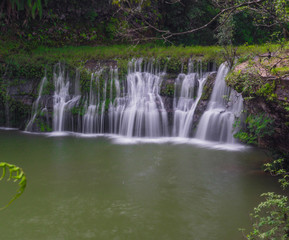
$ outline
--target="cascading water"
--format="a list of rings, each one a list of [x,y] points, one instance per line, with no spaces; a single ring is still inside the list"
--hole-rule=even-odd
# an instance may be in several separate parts
[[[46,73],[45,75],[42,79],[40,83],[40,85],[37,99],[36,100],[33,104],[32,109],[31,117],[27,125],[26,126],[25,131],[32,131],[33,129],[33,125],[37,115],[38,115],[39,108],[39,104],[42,96],[43,88],[47,80]]]
[[[190,137],[192,133],[192,125],[195,111],[203,92],[203,88],[207,79],[208,74],[202,74],[202,66],[200,66],[200,70],[198,72],[194,72],[194,65],[192,61],[189,61],[188,70],[188,75],[180,74],[176,80],[175,87],[174,110],[173,136],[186,137]]]
[[[142,72],[142,58],[134,61],[130,62],[126,82],[126,95],[121,98],[116,99],[116,104],[115,109],[116,113],[115,124],[116,127],[115,132],[128,137],[136,136],[139,137],[155,137],[166,136],[168,133],[168,125],[167,114],[162,100],[159,94],[162,81],[162,77],[163,73],[156,69],[154,69],[152,63],[148,62],[143,69],[147,70]]]
[[[100,79],[102,71],[92,74],[90,85],[89,99],[86,103],[86,110],[82,120],[82,132],[91,134],[94,133],[110,133],[122,135],[130,137],[134,136],[143,137],[155,137],[168,136],[168,123],[167,114],[162,99],[159,94],[162,81],[162,77],[163,73],[150,62],[144,64],[141,58],[130,62],[128,68],[128,74],[126,80],[122,84],[122,92],[120,82],[118,78],[118,69],[111,67],[109,77]],[[108,112],[105,111],[108,102]],[[67,97],[67,89],[64,94]],[[60,74],[58,78],[63,79]],[[142,72],[142,65],[144,69]]]
[[[110,67],[110,78],[105,80],[101,83],[100,78],[103,70],[97,72],[92,74],[90,85],[89,99],[87,104],[86,111],[83,117],[82,124],[83,125],[82,130],[83,133],[93,134],[94,133],[114,133],[114,129],[115,109],[113,102],[114,95],[113,93],[115,88],[116,99],[114,100],[117,101],[120,96],[120,84],[118,78],[118,69]],[[106,113],[107,91],[108,83],[110,87],[109,94],[108,123],[106,120]],[[103,89],[102,94],[102,102],[101,99],[101,84]]]
[[[55,87],[53,106],[53,131],[57,132],[61,132],[67,129],[65,124],[67,119],[71,116],[71,112],[70,111],[73,107],[77,105],[79,100],[81,96],[79,95],[73,95],[69,93],[70,83],[69,78],[67,75],[65,78],[65,68],[60,64],[58,64],[54,70],[53,78]],[[58,67],[58,72],[57,70]]]
[[[54,70],[53,78],[55,89],[53,100],[53,132],[60,132],[66,131],[81,132],[85,134],[106,133],[115,134],[130,137],[147,137],[152,138],[170,136],[176,137],[189,138],[193,136],[197,119],[194,119],[195,112],[203,93],[204,86],[211,72],[203,72],[201,62],[197,63],[195,72],[193,61],[189,61],[188,74],[179,74],[175,82],[175,96],[173,101],[172,124],[172,132],[169,134],[169,127],[168,114],[165,108],[160,92],[161,86],[165,73],[161,71],[159,66],[152,61],[146,62],[140,59],[130,61],[128,68],[128,73],[125,80],[120,81],[117,68],[111,66],[109,71],[102,69],[92,74],[87,95],[81,95],[79,79],[79,72],[77,72],[74,84],[69,78],[63,65],[57,64]],[[243,106],[243,99],[238,93],[226,86],[225,77],[229,70],[225,63],[219,68],[211,97],[206,110],[199,122],[195,135],[197,139],[229,143],[234,143],[233,132],[233,124],[236,118],[240,116]],[[38,97],[33,105],[32,116],[26,128],[27,132],[31,130],[39,109],[39,105],[46,77],[41,80]],[[49,110],[45,107],[42,111],[42,115],[46,115],[47,123]]]
[[[108,112],[109,126],[109,133],[117,133],[117,127],[119,122],[119,118],[121,110],[123,107],[118,105],[121,105],[120,92],[121,94],[120,84],[118,76],[118,69],[116,68],[112,68],[110,69],[111,75],[110,94],[110,100]],[[115,88],[115,99],[113,102],[113,85]]]
[[[204,140],[214,141],[228,143],[232,143],[236,142],[233,136],[233,125],[236,117],[240,117],[243,107],[243,101],[242,96],[235,91],[226,86],[225,78],[229,70],[228,66],[224,62],[220,67],[218,71],[215,83],[211,97],[207,109],[202,116],[198,125],[196,134],[196,138]],[[226,99],[229,95],[229,101]]]
[[[87,108],[85,114],[84,113],[82,124],[83,122],[82,132],[85,133],[90,133],[88,134],[99,132],[98,124],[99,120],[99,116],[98,112],[97,101],[99,98],[94,90],[96,88],[93,86],[99,86],[99,76],[102,72],[100,71],[96,73],[93,73],[91,76],[90,88],[89,97],[88,103],[86,103]]]

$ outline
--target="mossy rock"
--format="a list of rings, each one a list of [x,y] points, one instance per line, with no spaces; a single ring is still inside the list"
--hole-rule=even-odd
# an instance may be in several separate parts
[[[209,100],[210,97],[212,92],[213,88],[216,78],[216,73],[213,73],[209,75],[203,89],[203,93],[201,97],[201,100]]]

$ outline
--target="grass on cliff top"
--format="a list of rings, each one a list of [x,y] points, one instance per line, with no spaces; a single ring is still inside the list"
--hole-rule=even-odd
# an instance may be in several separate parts
[[[153,44],[133,45],[122,45],[100,46],[93,47],[91,46],[70,46],[58,48],[51,48],[40,46],[35,49],[30,49],[24,43],[3,41],[0,40],[0,60],[7,62],[10,61],[20,65],[43,65],[57,62],[61,60],[65,60],[69,64],[73,66],[82,66],[86,61],[91,59],[98,60],[127,59],[142,57],[149,58],[174,58],[182,60],[186,60],[190,58],[200,58],[221,63],[224,59],[224,51],[222,47],[218,46],[194,46],[190,47],[176,46],[158,46]],[[268,52],[268,49],[273,52],[280,47],[276,44],[267,44],[263,45],[241,46],[237,47],[237,55],[242,56],[261,54]]]
[[[217,46],[201,47],[203,46],[189,47],[178,47],[174,46],[166,47],[155,46],[147,44],[145,45],[139,45],[135,46],[123,45],[99,46],[95,47],[85,46],[74,47],[70,46],[59,48],[55,48],[39,47],[28,54],[22,53],[18,54],[13,57],[17,62],[23,62],[28,61],[36,64],[40,62],[44,63],[49,62],[53,62],[61,60],[65,60],[68,64],[75,65],[81,65],[90,59],[99,60],[128,59],[144,57],[145,58],[174,58],[184,60],[191,58],[202,58],[206,60],[216,60],[218,56],[221,57],[222,48]]]

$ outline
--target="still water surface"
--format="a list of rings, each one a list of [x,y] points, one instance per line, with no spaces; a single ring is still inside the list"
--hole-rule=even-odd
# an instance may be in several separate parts
[[[84,239],[115,240],[236,240],[243,238],[237,228],[249,228],[250,221],[249,214],[260,201],[259,195],[263,192],[280,191],[277,180],[265,175],[259,170],[262,163],[268,159],[264,152],[254,149],[244,149],[240,151],[219,150],[192,144],[178,144],[170,142],[159,144],[153,143],[119,144],[120,140],[103,137],[93,138],[82,138],[74,136],[51,137],[27,134],[15,131],[0,131],[0,160],[20,165],[27,174],[28,184],[25,193],[8,208],[0,213],[0,223],[1,239],[10,240],[80,240]],[[1,183],[0,188],[1,204],[6,200],[6,196],[16,191],[16,185],[11,183]]]

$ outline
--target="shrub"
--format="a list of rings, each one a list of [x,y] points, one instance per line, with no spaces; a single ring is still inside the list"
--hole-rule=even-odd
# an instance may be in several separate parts
[[[285,196],[275,194],[275,193],[270,192],[268,193],[264,193],[260,196],[265,197],[265,201],[260,203],[254,210],[251,216],[254,221],[253,226],[253,230],[246,236],[246,239],[251,240],[265,239],[270,240],[285,240],[289,238],[289,222],[288,215],[289,213],[288,198]]]
[[[273,127],[274,123],[274,120],[268,117],[263,114],[259,114],[257,115],[249,115],[246,120],[245,122],[246,126],[246,130],[241,130],[234,135],[234,137],[239,139],[242,142],[250,144],[256,144],[258,143],[258,139],[261,138],[272,135],[274,131]],[[239,127],[240,123],[236,122],[234,127]]]

